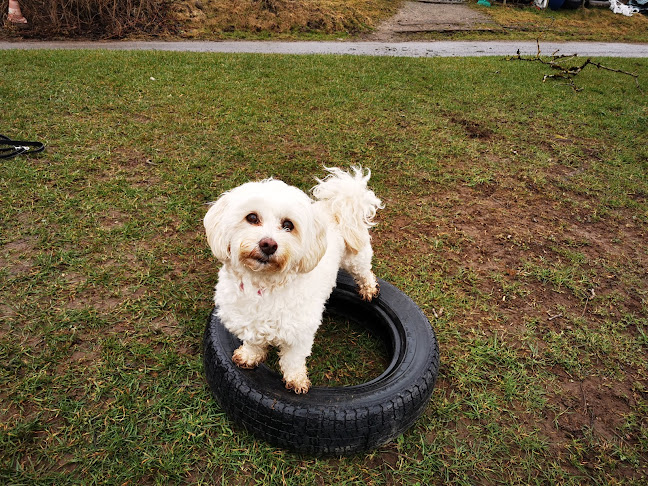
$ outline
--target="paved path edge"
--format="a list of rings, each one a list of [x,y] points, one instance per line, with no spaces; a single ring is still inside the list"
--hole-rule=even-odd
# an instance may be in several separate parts
[[[355,42],[309,41],[305,42],[259,41],[106,41],[0,41],[0,50],[19,49],[25,50],[42,49],[78,49],[133,50],[195,52],[278,54],[318,54],[417,57],[513,56],[519,50],[522,55],[528,56],[537,54],[537,45],[535,41],[441,41],[419,42]],[[561,54],[576,54],[580,57],[616,57],[639,58],[648,57],[648,44],[603,43],[599,42],[547,42],[540,45],[542,55],[550,55],[557,51]]]

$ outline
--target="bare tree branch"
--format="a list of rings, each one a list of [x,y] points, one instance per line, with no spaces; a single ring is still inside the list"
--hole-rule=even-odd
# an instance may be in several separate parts
[[[537,41],[537,52],[535,56],[531,57],[523,57],[518,48],[516,56],[507,57],[506,60],[513,60],[537,62],[548,66],[552,69],[559,71],[559,73],[553,74],[545,74],[543,78],[543,83],[548,79],[565,79],[570,87],[576,91],[583,90],[575,84],[573,78],[582,72],[585,67],[589,65],[612,72],[628,75],[634,78],[636,87],[641,91],[637,74],[605,66],[588,58],[581,66],[566,66],[560,63],[579,57],[577,54],[567,55],[559,55],[557,50],[547,59],[541,57],[541,51],[539,41]]]

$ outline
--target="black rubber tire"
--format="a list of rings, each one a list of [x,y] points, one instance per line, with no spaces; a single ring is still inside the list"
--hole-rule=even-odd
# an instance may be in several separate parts
[[[352,277],[340,271],[337,282],[327,304],[327,313],[340,315],[366,326],[369,331],[384,340],[392,358],[387,368],[379,377],[363,384],[343,387],[313,387],[307,394],[299,395],[285,389],[279,374],[262,365],[253,370],[242,370],[232,363],[232,353],[241,343],[222,324],[214,311],[210,316],[204,336],[204,364],[207,381],[216,400],[231,419],[270,444],[296,452],[316,456],[342,455],[369,451],[397,437],[410,427],[424,411],[434,388],[439,368],[439,351],[436,336],[429,322],[421,310],[409,297],[387,282],[379,280],[381,294],[371,302],[360,300]]]

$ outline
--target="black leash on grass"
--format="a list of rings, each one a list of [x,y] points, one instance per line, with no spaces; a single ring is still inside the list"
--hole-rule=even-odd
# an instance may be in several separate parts
[[[45,147],[43,143],[30,141],[16,141],[0,134],[0,159],[13,157],[18,155],[35,153],[43,151]]]

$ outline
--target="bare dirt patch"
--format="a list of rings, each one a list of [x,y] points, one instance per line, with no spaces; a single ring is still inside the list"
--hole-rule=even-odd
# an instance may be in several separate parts
[[[614,443],[638,444],[641,425],[629,425],[638,401],[646,399],[635,388],[648,389],[641,360],[642,347],[632,348],[640,333],[633,319],[645,319],[648,299],[645,277],[648,273],[647,226],[622,208],[593,220],[588,208],[596,202],[584,194],[564,194],[564,188],[550,177],[548,183],[539,188],[518,176],[497,174],[482,183],[465,182],[449,192],[442,187],[429,187],[429,194],[420,196],[387,227],[375,233],[377,243],[398,238],[409,241],[409,249],[402,247],[401,252],[436,255],[438,269],[454,281],[459,294],[476,297],[486,305],[479,307],[471,306],[452,320],[461,322],[461,333],[474,328],[487,335],[497,335],[522,358],[544,359],[547,375],[555,377],[546,384],[547,412],[528,425],[547,438],[552,456],[559,458],[574,456],[573,444],[583,440],[603,444],[598,448],[586,448],[578,453],[585,468],[601,467],[603,451]],[[480,137],[491,137],[473,124],[457,119],[451,121]],[[557,165],[546,172],[559,180],[568,169]],[[456,385],[441,379],[439,386],[451,389]],[[569,357],[557,354],[566,348],[571,350]],[[643,473],[628,471],[629,477],[639,477]],[[566,461],[563,466],[569,471],[571,467]],[[423,221],[419,215],[430,215]]]
[[[0,268],[5,268],[10,276],[27,275],[33,266],[33,260],[32,255],[37,243],[36,238],[32,237],[22,237],[4,244],[0,256]]]
[[[394,16],[379,24],[374,32],[367,36],[367,40],[381,41],[385,42],[403,40],[408,35],[432,32],[490,31],[497,27],[490,17],[469,7],[465,4],[445,2],[431,3],[420,1],[406,1]]]

